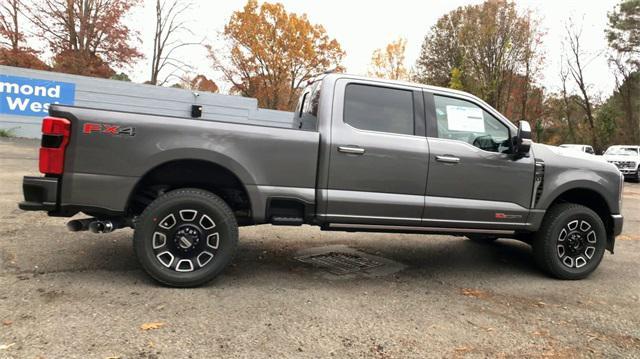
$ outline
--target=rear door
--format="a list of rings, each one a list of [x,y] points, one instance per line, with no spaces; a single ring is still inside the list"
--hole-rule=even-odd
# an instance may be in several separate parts
[[[428,166],[428,143],[425,136],[424,104],[421,90],[415,87],[364,80],[343,78],[336,81],[332,119],[327,194],[327,209],[324,215],[328,222],[342,223],[395,224],[417,225],[421,223]]]
[[[515,135],[515,129],[484,105],[469,98],[447,94],[437,94],[425,93],[430,134],[428,138],[431,158],[425,202],[424,225],[472,228],[508,227],[517,228],[526,222],[531,200],[534,174],[534,159],[532,154],[526,157],[518,157],[511,154],[509,145],[510,137]]]

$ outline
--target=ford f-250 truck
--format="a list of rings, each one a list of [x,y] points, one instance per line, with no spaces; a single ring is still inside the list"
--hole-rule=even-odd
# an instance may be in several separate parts
[[[593,160],[591,156],[531,142],[529,123],[522,121],[517,127],[480,99],[463,92],[443,88],[330,73],[315,80],[302,92],[291,129],[54,105],[44,120],[39,162],[44,177],[25,177],[23,181],[25,201],[18,206],[24,210],[46,210],[50,216],[72,216],[81,211],[91,217],[68,222],[69,229],[107,232],[126,226],[134,228],[134,250],[143,268],[155,279],[167,285],[183,287],[200,285],[217,276],[230,262],[238,244],[238,226],[270,223],[274,225],[318,225],[324,230],[455,234],[486,242],[499,238],[518,238],[532,245],[534,259],[544,271],[560,279],[581,279],[598,267],[606,248],[613,253],[615,237],[622,232],[621,208],[623,177],[613,165]]]

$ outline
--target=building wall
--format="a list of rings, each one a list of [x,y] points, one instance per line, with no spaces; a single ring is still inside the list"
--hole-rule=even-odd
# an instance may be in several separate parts
[[[45,117],[48,104],[56,102],[77,106],[119,111],[134,112],[191,118],[191,105],[202,105],[203,111],[201,119],[231,122],[250,123],[281,127],[292,127],[293,114],[289,112],[261,109],[257,108],[257,99],[164,87],[35,70],[4,66],[0,66],[0,128],[11,129],[17,137],[39,138],[41,119]]]

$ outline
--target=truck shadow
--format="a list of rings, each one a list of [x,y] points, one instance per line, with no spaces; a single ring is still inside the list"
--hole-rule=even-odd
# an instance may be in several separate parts
[[[462,237],[406,235],[397,234],[331,233],[318,235],[301,236],[295,231],[282,230],[282,235],[262,235],[258,238],[251,234],[241,236],[236,257],[220,278],[254,282],[257,277],[269,277],[317,280],[384,280],[395,277],[429,277],[436,278],[476,276],[488,278],[505,275],[542,276],[534,264],[529,246],[516,241],[503,239],[487,244],[473,242]],[[6,266],[5,271],[19,274],[29,274],[33,272],[32,268],[38,268],[38,274],[91,272],[95,274],[104,273],[108,278],[113,275],[136,276],[135,280],[154,284],[142,270],[133,253],[131,233],[121,232],[106,236],[84,235],[79,238],[63,238],[58,242],[54,251],[46,247],[41,250],[31,247],[29,252],[17,252],[13,254],[18,260],[15,266]],[[393,268],[387,270],[353,271],[343,275],[338,275],[320,267],[299,260],[300,254],[327,247],[341,248],[371,257],[385,265],[391,263]]]
[[[284,246],[279,240],[266,240],[259,242],[241,241],[237,255],[229,274],[241,279],[249,276],[262,275],[266,272],[275,272],[285,275],[333,280],[350,280],[366,278],[374,280],[392,276],[427,277],[474,276],[489,277],[507,275],[521,275],[525,277],[541,277],[542,275],[534,264],[529,245],[513,240],[502,239],[492,243],[478,243],[459,237],[438,236],[436,240],[426,236],[417,236],[391,235],[387,234],[383,240],[373,239],[351,240],[335,239],[329,234],[320,241],[312,240],[287,241]],[[335,273],[321,265],[310,264],[298,260],[301,253],[306,253],[317,249],[321,252],[324,247],[342,247],[379,258],[399,265],[397,270],[378,271],[374,273],[368,270],[351,272],[343,275]]]

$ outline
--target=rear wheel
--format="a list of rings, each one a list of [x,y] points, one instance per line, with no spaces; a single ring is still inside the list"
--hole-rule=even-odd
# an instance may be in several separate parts
[[[231,261],[236,249],[238,238],[238,228],[234,214],[224,201],[209,191],[197,189],[179,189],[165,194],[155,200],[144,210],[137,223],[134,238],[134,249],[137,257],[143,267],[151,277],[164,284],[177,287],[191,287],[201,285],[215,278]]]
[[[606,245],[606,234],[605,227],[600,217],[592,210],[584,206],[576,204],[565,203],[553,206],[546,214],[539,232],[535,236],[533,244],[533,253],[538,266],[550,275],[560,279],[568,279],[572,280],[585,278],[597,268],[603,257]]]

